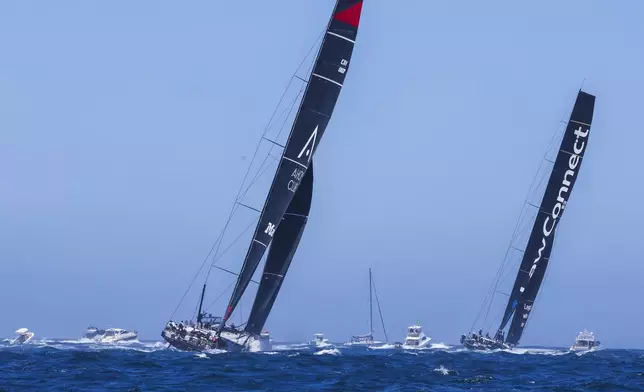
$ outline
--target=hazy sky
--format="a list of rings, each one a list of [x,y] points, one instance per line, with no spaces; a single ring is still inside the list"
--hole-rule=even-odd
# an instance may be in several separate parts
[[[522,344],[569,345],[582,328],[592,329],[605,344],[614,347],[644,347],[640,299],[644,296],[643,185],[638,147],[644,143],[641,122],[644,58],[644,4],[640,1],[544,1],[528,4],[517,2],[366,0],[351,68],[333,118],[316,155],[314,200],[308,227],[267,326],[276,340],[308,340],[317,331],[337,342],[368,330],[368,268],[372,266],[390,339],[401,340],[408,325],[419,320],[436,341],[455,342],[471,324],[501,262],[528,189],[558,123],[569,115],[579,86],[597,96],[594,121],[584,165],[559,230],[548,273]],[[89,324],[138,329],[142,338],[156,339],[223,226],[258,139],[293,72],[326,25],[334,0],[222,1],[23,1],[0,4],[0,337],[20,327],[29,327],[40,337],[75,337]],[[247,241],[233,248],[221,265],[238,270],[247,247]],[[210,302],[233,280],[219,272],[210,280]],[[194,310],[198,291],[192,289],[176,317],[187,318]],[[210,311],[222,314],[230,291]],[[252,210],[240,216],[240,227],[249,222]],[[253,298],[242,300],[246,312]]]

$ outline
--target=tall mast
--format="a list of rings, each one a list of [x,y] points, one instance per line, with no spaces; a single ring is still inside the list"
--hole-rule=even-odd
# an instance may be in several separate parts
[[[203,303],[206,287],[206,283],[204,283],[202,290],[202,291],[199,304],[197,318],[197,324],[200,324],[202,319],[202,309]]]
[[[372,300],[372,275],[371,268],[369,268],[369,290],[370,296],[369,294],[370,300],[369,299],[370,317],[370,334],[373,335],[373,314],[372,309],[373,311]]]

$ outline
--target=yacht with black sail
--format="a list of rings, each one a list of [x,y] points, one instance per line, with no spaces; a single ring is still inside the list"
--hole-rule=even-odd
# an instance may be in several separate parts
[[[183,322],[169,321],[162,332],[162,337],[172,346],[181,350],[199,351],[213,349],[223,349],[231,351],[250,351],[270,349],[270,338],[264,327],[295,253],[307,222],[312,199],[313,183],[313,164],[312,159],[330,120],[348,71],[357,34],[363,0],[337,0],[308,78],[292,77],[302,81],[301,98],[286,144],[282,145],[263,136],[262,139],[282,149],[277,168],[262,210],[256,210],[240,202],[245,193],[243,181],[230,215],[228,223],[240,205],[254,210],[259,213],[258,222],[239,273],[223,317],[212,317],[204,306],[208,276],[202,288],[195,320]],[[254,274],[267,250],[268,252],[252,308],[246,322],[238,326],[228,323],[252,280]],[[212,256],[211,269],[219,256],[217,252],[226,229],[224,227]]]
[[[575,183],[588,145],[589,134],[594,110],[595,96],[580,90],[556,153],[556,158],[553,162],[546,157],[542,165],[546,173],[551,166],[550,173],[541,201],[539,205],[532,204],[528,197],[524,205],[522,216],[517,224],[503,263],[499,270],[474,324],[476,325],[481,319],[486,323],[495,298],[502,294],[501,287],[505,276],[511,274],[511,262],[513,255],[521,260],[510,294],[506,295],[505,307],[497,327],[492,336],[487,333],[483,336],[483,329],[473,332],[461,336],[461,343],[467,348],[477,350],[508,349],[518,345],[523,334],[550,261],[556,230],[563,214]],[[534,221],[526,246],[524,237],[522,220],[531,209]],[[541,180],[539,174],[535,180]]]
[[[388,342],[388,339],[381,310],[377,293],[375,289],[375,284],[373,280],[371,268],[369,268],[369,322],[370,330],[368,334],[358,335],[352,336],[350,340],[344,343],[345,346],[362,346],[371,347],[385,344],[385,342],[374,340],[373,313],[373,294],[375,293],[377,306],[386,342]]]

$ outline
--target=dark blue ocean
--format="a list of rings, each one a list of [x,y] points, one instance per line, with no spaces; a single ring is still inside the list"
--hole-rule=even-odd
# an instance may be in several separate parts
[[[644,391],[644,351],[607,349],[583,354],[568,353],[561,349],[520,349],[513,352],[473,353],[458,347],[446,347],[439,349],[407,351],[341,347],[315,351],[304,344],[277,344],[271,353],[186,353],[169,350],[160,342],[144,342],[110,346],[66,341],[46,340],[31,342],[24,346],[10,347],[0,342],[0,391],[272,391]]]

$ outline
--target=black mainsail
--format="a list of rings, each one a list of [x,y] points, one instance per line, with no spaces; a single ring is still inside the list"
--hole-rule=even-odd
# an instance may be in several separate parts
[[[579,90],[578,94],[554,161],[546,187],[539,206],[535,206],[527,201],[525,203],[538,208],[526,247],[522,251],[511,243],[508,252],[512,249],[522,252],[521,262],[500,323],[494,336],[484,335],[482,328],[476,332],[472,331],[467,335],[461,335],[461,342],[465,347],[476,350],[508,349],[519,344],[533,306],[544,278],[552,252],[555,233],[576,181],[587,148],[594,109],[595,96]],[[486,319],[493,302],[494,295],[498,290],[498,286],[504,274],[505,261],[499,270],[493,286],[481,309],[482,312],[487,305]],[[504,332],[509,323],[507,334],[504,338]],[[479,317],[484,313],[480,312]]]
[[[254,334],[259,334],[262,330],[278,294],[306,226],[311,205],[313,188],[313,166],[312,161],[280,224],[276,230],[266,261],[261,280],[245,330]]]
[[[308,171],[312,157],[324,133],[334,109],[348,70],[358,29],[362,5],[362,0],[337,0],[299,108],[261,214],[223,319],[222,327],[229,318],[239,302],[268,247],[269,247],[278,228],[283,222],[284,215]],[[290,263],[291,257],[280,257],[282,264]],[[256,325],[259,325],[262,318],[257,315]],[[291,241],[295,248],[298,241]]]
[[[518,344],[526,325],[527,321],[545,274],[552,251],[556,229],[566,206],[579,172],[588,141],[596,97],[580,90],[568,123],[529,238],[514,285],[498,330],[503,331],[512,317],[512,321],[505,342],[513,346]]]

